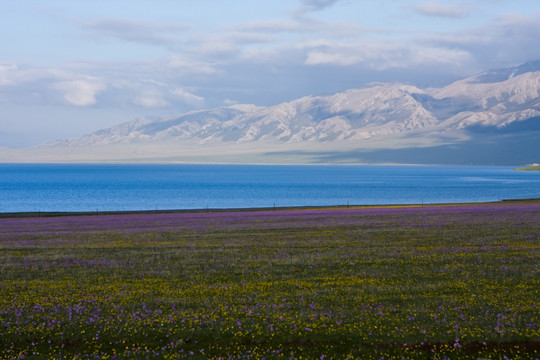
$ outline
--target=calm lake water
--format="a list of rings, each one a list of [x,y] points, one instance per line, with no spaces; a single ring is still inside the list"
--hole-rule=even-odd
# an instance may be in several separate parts
[[[280,166],[236,165],[96,165],[0,164],[0,212],[142,210],[228,208],[334,205],[406,204],[419,203],[478,202],[540,197],[540,172],[519,172],[510,167],[429,166]]]

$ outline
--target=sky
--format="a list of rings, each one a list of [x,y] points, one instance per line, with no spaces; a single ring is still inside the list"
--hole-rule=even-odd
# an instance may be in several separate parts
[[[329,94],[378,82],[392,83],[399,82],[424,87],[434,87],[490,69],[518,65],[526,61],[540,59],[540,0],[449,0],[443,1],[407,0],[229,0],[100,0],[84,1],[62,0],[0,0],[0,147],[28,147],[59,139],[76,137],[138,118],[154,120],[195,110],[244,103],[269,106],[304,96]]]

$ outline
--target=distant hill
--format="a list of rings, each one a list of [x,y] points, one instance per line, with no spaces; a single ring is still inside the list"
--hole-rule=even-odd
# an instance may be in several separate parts
[[[460,164],[503,164],[530,163],[538,159],[540,152],[540,61],[533,61],[511,68],[489,71],[453,83],[442,88],[425,89],[403,84],[381,84],[325,96],[310,96],[269,107],[250,105],[236,105],[192,112],[155,121],[139,119],[77,138],[53,142],[31,149],[16,151],[1,151],[0,161],[23,161],[29,156],[38,161],[106,161],[260,163],[437,163]]]
[[[540,171],[540,164],[532,164],[532,165],[516,169],[516,170],[523,171]]]

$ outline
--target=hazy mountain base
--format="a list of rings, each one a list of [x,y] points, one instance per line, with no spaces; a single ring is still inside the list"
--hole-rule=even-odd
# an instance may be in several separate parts
[[[27,149],[0,149],[0,162],[9,163],[174,163],[256,164],[348,164],[385,163],[403,163],[390,158],[380,161],[374,155],[381,151],[394,151],[398,153],[407,149],[429,150],[434,147],[454,144],[469,140],[469,136],[463,132],[447,133],[443,135],[436,135],[422,131],[417,131],[398,136],[376,138],[353,142],[322,142],[310,141],[294,143],[285,143],[265,141],[240,143],[230,142],[225,143],[221,142],[203,144],[193,141],[150,143],[143,142],[123,144],[109,144],[98,146],[75,146],[38,147]],[[415,161],[406,161],[406,163],[415,163]]]
[[[493,138],[485,138],[482,143],[477,140],[464,142],[458,145],[444,145],[426,148],[390,149],[378,150],[370,152],[360,152],[346,154],[351,159],[361,159],[365,162],[374,163],[430,164],[467,165],[514,165],[531,163],[533,159],[537,159],[540,152],[540,132],[536,132],[534,139],[529,138],[523,139],[515,136],[511,137],[503,135]],[[328,154],[320,158],[331,162],[338,157],[341,161],[345,160],[340,155]],[[498,142],[504,137],[505,142]]]
[[[540,123],[537,118],[519,123],[513,124],[503,129],[492,127],[480,127],[468,129],[469,138],[458,142],[426,147],[412,147],[397,149],[380,149],[371,151],[361,150],[351,152],[347,154],[329,153],[322,153],[316,154],[321,162],[345,161],[352,162],[383,163],[428,164],[445,164],[452,165],[457,164],[484,165],[504,165],[529,164],[537,162],[540,155]]]
[[[422,131],[410,132],[405,136],[401,136],[367,139],[362,141],[334,143],[306,142],[298,143],[274,143],[268,142],[199,144],[194,142],[181,142],[114,144],[99,146],[88,146],[22,149],[0,149],[0,162],[9,163],[30,163],[34,162],[67,163],[186,163],[265,164],[427,164],[514,165],[537,163],[540,152],[540,122],[537,118],[510,125],[504,128],[490,127],[472,127],[462,131],[447,132],[436,135]]]

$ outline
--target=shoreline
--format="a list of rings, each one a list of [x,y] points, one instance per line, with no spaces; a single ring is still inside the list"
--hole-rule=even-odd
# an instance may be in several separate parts
[[[531,166],[527,167],[525,167],[514,169],[517,171],[540,171],[540,166]]]
[[[307,206],[295,206],[248,208],[211,208],[189,209],[137,210],[71,211],[27,212],[0,212],[0,219],[5,218],[25,218],[58,217],[93,216],[118,215],[129,215],[191,213],[214,213],[237,212],[253,212],[276,211],[299,210],[324,210],[363,209],[386,208],[405,208],[428,207],[445,207],[490,205],[516,203],[540,203],[540,198],[529,198],[527,199],[502,199],[499,201],[475,202],[451,203],[425,203],[403,204],[383,204],[371,205],[367,204],[337,205]]]

